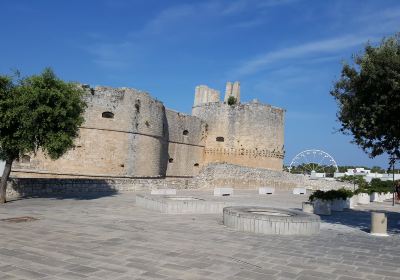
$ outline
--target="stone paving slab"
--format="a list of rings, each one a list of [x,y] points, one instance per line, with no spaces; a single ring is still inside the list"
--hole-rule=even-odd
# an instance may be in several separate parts
[[[390,202],[375,203],[344,212],[335,212],[331,217],[321,217],[321,234],[314,236],[268,236],[234,231],[222,225],[222,214],[197,214],[171,215],[154,212],[135,206],[135,193],[124,193],[106,197],[81,197],[60,199],[48,198],[37,198],[17,200],[0,207],[0,219],[30,216],[40,220],[18,223],[0,222],[0,279],[177,279],[298,279],[332,279],[343,280],[366,279],[400,279],[400,236],[399,232],[400,206],[391,207]],[[199,196],[205,199],[229,201],[239,204],[299,209],[307,197],[278,192],[271,196],[259,196],[256,191],[235,191],[234,196],[214,198],[212,192],[188,191],[179,193]],[[382,209],[388,211],[390,227],[390,236],[385,238],[370,236],[367,232],[369,225],[369,211],[373,209]]]

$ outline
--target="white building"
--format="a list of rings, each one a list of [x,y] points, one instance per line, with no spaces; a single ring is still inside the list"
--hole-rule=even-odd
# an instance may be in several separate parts
[[[364,168],[356,168],[354,169],[347,169],[347,171],[343,173],[337,172],[333,173],[335,178],[339,178],[345,176],[345,175],[350,176],[363,176],[366,181],[369,182],[373,179],[377,178],[383,181],[393,180],[393,174],[387,173],[381,174],[383,173],[373,173],[369,170]],[[400,178],[400,174],[394,174],[395,176],[395,180],[399,180]]]

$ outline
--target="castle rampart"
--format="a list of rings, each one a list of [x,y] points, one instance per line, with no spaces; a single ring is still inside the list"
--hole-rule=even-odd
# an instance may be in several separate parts
[[[84,98],[88,106],[84,115],[85,121],[75,142],[75,147],[59,159],[55,161],[48,159],[40,152],[35,155],[23,155],[20,160],[13,165],[13,174],[22,177],[68,177],[139,178],[188,177],[196,175],[202,167],[215,162],[281,170],[284,153],[283,147],[284,135],[284,110],[256,102],[250,103],[240,103],[240,83],[227,83],[225,99],[234,96],[238,104],[229,105],[220,101],[219,91],[203,86],[196,87],[195,98],[192,115],[187,115],[165,108],[162,102],[156,100],[146,93],[134,89],[102,87],[91,88],[84,85],[85,93]]]
[[[83,173],[89,176],[101,176],[156,177],[165,176],[167,152],[165,148],[167,139],[165,133],[166,128],[162,125],[165,121],[165,109],[162,103],[153,99],[149,94],[132,89],[122,88],[116,89],[105,87],[97,87],[86,90],[84,98],[88,105],[85,114],[85,121],[80,130],[80,136],[75,142],[75,148],[69,151],[62,157],[55,161],[47,160],[40,151],[37,156],[32,158],[30,163],[16,163],[14,169],[38,170],[42,172],[57,173],[79,174]]]
[[[221,102],[201,104],[192,108],[192,115],[196,116],[205,121],[208,125],[207,138],[205,146],[204,159],[204,164],[215,162],[223,162],[253,167],[267,168],[277,170],[282,170],[284,151],[284,111],[285,110],[256,102],[250,103],[229,105]]]
[[[166,109],[166,113],[168,125],[168,137],[169,141],[168,146],[168,166],[166,176],[175,176],[179,177],[192,176],[198,173],[202,165],[203,151],[204,151],[206,134],[206,123],[196,117],[184,114],[171,110]]]

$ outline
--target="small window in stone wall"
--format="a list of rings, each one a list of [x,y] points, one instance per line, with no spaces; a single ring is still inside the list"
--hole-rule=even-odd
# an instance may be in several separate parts
[[[216,141],[219,142],[224,142],[224,137],[219,137],[221,136],[217,137],[216,136]]]
[[[168,162],[169,160],[169,163],[173,163],[174,159],[173,158],[169,158]]]
[[[20,160],[21,163],[26,163],[24,164],[29,163],[30,163],[31,158],[30,157],[29,155],[23,155]]]
[[[110,112],[106,111],[108,112],[103,112],[102,114],[102,118],[106,118],[110,119],[114,118],[114,114],[111,112]]]
[[[199,163],[195,163],[194,166],[195,167],[199,167]]]
[[[188,130],[184,130],[183,133],[184,136],[187,136],[189,134]]]

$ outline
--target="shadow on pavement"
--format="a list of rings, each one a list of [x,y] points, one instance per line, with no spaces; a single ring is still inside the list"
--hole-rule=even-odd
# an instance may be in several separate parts
[[[360,229],[361,230],[369,233],[371,224],[371,212],[376,211],[385,212],[387,216],[388,226],[388,234],[400,234],[400,213],[386,210],[368,210],[346,209],[342,212],[336,211],[332,211],[332,215],[328,216],[321,215],[320,217],[323,222],[334,224],[338,224]]]
[[[8,187],[13,189],[18,195],[18,197],[14,199],[8,199],[9,202],[30,198],[44,198],[65,199],[88,200],[97,199],[103,197],[116,195],[117,191],[113,185],[111,185],[109,180],[99,179],[48,179],[44,178],[32,179],[18,178],[20,179],[14,179]]]

